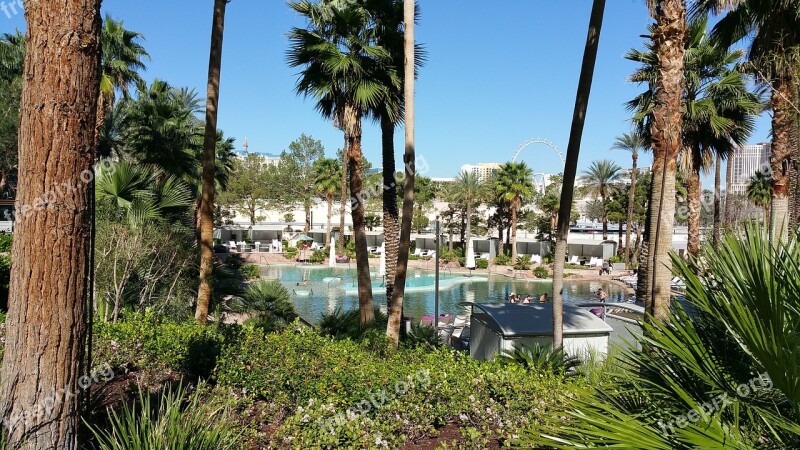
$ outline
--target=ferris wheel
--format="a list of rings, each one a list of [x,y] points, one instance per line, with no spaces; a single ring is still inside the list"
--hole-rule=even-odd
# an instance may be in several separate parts
[[[560,150],[555,144],[548,140],[540,138],[535,138],[527,141],[520,145],[516,151],[512,159],[512,162],[515,162],[517,158],[522,151],[529,146],[539,144],[544,145],[550,148],[560,159],[562,163],[562,166],[565,165],[565,160],[563,155]]]

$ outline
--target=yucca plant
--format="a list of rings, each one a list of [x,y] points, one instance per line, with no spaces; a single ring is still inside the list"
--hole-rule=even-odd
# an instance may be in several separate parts
[[[636,449],[738,448],[800,448],[800,270],[800,249],[797,235],[789,243],[773,246],[762,230],[752,227],[736,235],[727,235],[717,247],[708,246],[703,250],[704,258],[689,262],[673,257],[675,271],[686,283],[687,307],[674,303],[668,322],[647,324],[640,342],[642,348],[625,350],[618,359],[620,374],[613,386],[601,386],[588,398],[576,401],[567,421],[545,433],[525,437],[533,443],[560,448],[610,447]]]
[[[554,349],[549,346],[544,346],[536,343],[530,346],[526,345],[515,345],[514,350],[504,350],[499,357],[499,360],[510,364],[514,363],[523,365],[527,370],[538,372],[545,372],[562,375],[569,377],[573,376],[577,374],[576,369],[582,364],[579,358],[565,354],[562,347]]]
[[[96,440],[96,448],[104,450],[223,450],[239,448],[241,435],[231,426],[225,407],[204,403],[197,392],[190,395],[184,387],[164,390],[160,397],[154,401],[149,393],[140,391],[137,403],[126,405],[119,412],[109,411],[109,429],[101,429],[88,425]]]

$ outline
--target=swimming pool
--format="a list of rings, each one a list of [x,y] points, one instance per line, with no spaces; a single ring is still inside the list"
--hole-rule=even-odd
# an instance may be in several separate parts
[[[359,305],[356,289],[357,285],[355,269],[308,266],[275,265],[262,268],[262,276],[279,280],[290,292],[298,314],[312,323],[318,323],[322,314],[331,313],[337,309],[346,310],[357,309]],[[483,303],[494,303],[505,302],[511,293],[530,294],[536,299],[545,291],[552,298],[552,280],[516,280],[498,275],[468,277],[454,274],[440,274],[440,288],[439,297],[441,313],[458,314],[466,310],[457,304],[464,301]],[[431,271],[417,271],[409,269],[404,306],[404,315],[418,318],[434,312],[433,275]],[[630,297],[623,288],[613,283],[602,282],[572,281],[566,280],[564,290],[564,301],[567,305],[598,300],[594,292],[601,288],[608,292],[608,302],[626,302]],[[376,273],[372,273],[374,304],[386,310],[386,299],[382,280]]]

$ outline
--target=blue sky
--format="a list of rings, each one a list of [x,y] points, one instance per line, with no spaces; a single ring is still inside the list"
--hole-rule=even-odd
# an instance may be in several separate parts
[[[455,176],[462,164],[509,161],[519,145],[531,138],[547,138],[565,152],[592,0],[547,1],[543,0],[507,0],[488,2],[473,0],[420,0],[422,15],[416,38],[427,47],[428,61],[417,82],[416,125],[417,151],[429,165],[428,177]],[[292,26],[303,26],[303,21],[280,0],[233,0],[228,6],[224,45],[219,124],[226,134],[237,138],[238,148],[247,136],[251,151],[278,153],[303,132],[321,140],[331,156],[342,144],[342,134],[315,112],[313,100],[295,96],[296,69],[286,67],[287,34]],[[607,6],[579,164],[582,170],[594,160],[609,158],[629,168],[629,153],[609,150],[616,136],[629,130],[629,114],[622,105],[643,89],[625,80],[635,67],[622,56],[632,47],[642,47],[642,35],[650,20],[643,0],[610,0]],[[190,86],[205,95],[212,1],[184,0],[156,1],[104,0],[102,9],[146,37],[145,45],[151,56],[145,79],[161,78],[176,86]],[[561,162],[546,146],[530,146],[521,157],[537,172],[559,173]],[[369,160],[380,166],[380,133],[378,125],[367,123],[364,129],[364,153]],[[0,32],[25,27],[22,14],[9,19],[0,12]],[[762,118],[751,143],[768,139],[769,118]],[[403,131],[400,127],[395,138],[398,161],[402,150]],[[649,164],[649,156],[643,156],[641,164]]]

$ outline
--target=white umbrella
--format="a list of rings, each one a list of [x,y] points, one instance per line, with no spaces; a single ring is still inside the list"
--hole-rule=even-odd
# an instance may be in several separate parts
[[[381,247],[380,261],[379,270],[379,275],[381,276],[385,276],[386,274],[386,261],[385,242],[384,242]]]
[[[469,269],[476,269],[475,254],[473,246],[472,238],[468,239],[468,244],[466,256],[465,267]]]
[[[334,268],[336,267],[336,263],[335,242],[335,238],[331,238],[330,246],[329,259],[329,264],[328,264],[330,268]]]

